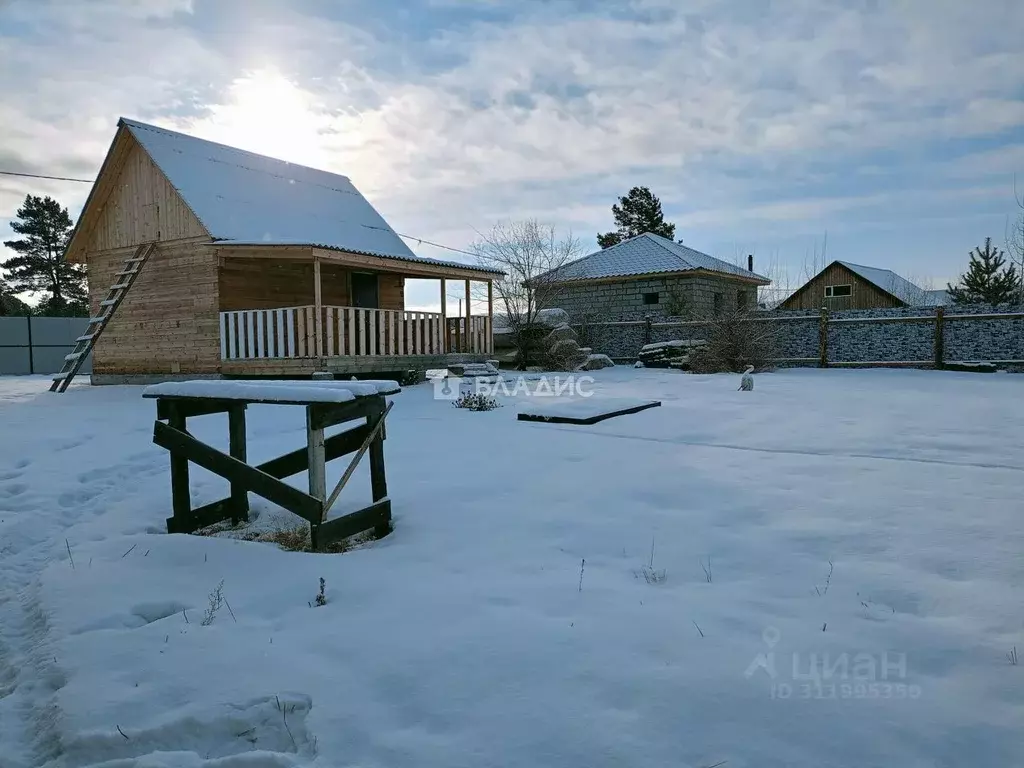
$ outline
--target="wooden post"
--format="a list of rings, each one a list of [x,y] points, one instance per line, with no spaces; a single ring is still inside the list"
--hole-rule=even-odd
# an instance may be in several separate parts
[[[387,490],[384,454],[384,443],[385,435],[382,423],[380,430],[371,443],[369,450],[369,462],[373,502],[377,502],[387,497]],[[377,415],[367,417],[367,426],[372,429],[377,420],[385,419],[387,411],[382,409]],[[385,536],[391,531],[388,524],[375,526],[375,535],[379,538]],[[380,397],[382,407],[384,403],[384,398]]]
[[[645,346],[651,343],[652,331],[652,319],[650,315],[645,315],[644,320],[644,342],[643,342]]]
[[[828,319],[829,313],[827,307],[822,307],[820,311],[819,332],[819,368],[828,368],[829,364],[828,357]]]
[[[245,418],[247,405],[243,403],[230,405],[228,412],[229,432],[229,455],[243,462],[247,462],[246,431],[246,423]],[[235,525],[241,520],[249,520],[249,508],[247,491],[243,485],[232,482],[231,487],[232,521]]]
[[[465,282],[466,303],[465,318],[465,352],[473,352],[472,345],[472,341],[471,320],[472,316],[471,305],[471,282],[468,278]]]
[[[940,306],[936,309],[935,337],[934,342],[934,365],[935,369],[940,370],[944,368],[944,307]]]
[[[488,303],[487,339],[487,353],[493,355],[494,351],[493,344],[493,280],[487,281]]]
[[[441,317],[442,331],[441,354],[447,353],[449,344],[448,339],[447,310],[446,278],[440,278],[441,300]]]
[[[191,505],[189,485],[189,474],[188,459],[171,451],[170,456],[170,468],[172,499],[172,514],[180,523],[184,523],[189,517],[191,512]],[[173,428],[185,432],[187,420],[176,403],[172,401],[168,403],[168,425]]]
[[[324,441],[324,428],[316,428],[312,419],[311,407],[306,406],[306,415],[307,446],[308,468],[308,481],[309,495],[323,501],[327,499],[325,466],[326,460]]]
[[[323,354],[323,317],[322,298],[321,271],[320,258],[314,257],[313,265],[314,283],[314,318],[313,329],[315,336],[314,348],[316,357],[321,358]]]

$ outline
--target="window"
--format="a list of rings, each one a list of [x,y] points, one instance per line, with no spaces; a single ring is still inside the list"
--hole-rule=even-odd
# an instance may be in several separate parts
[[[713,310],[716,315],[721,314],[723,309],[723,294],[719,293],[714,293],[713,298]]]
[[[737,296],[737,309],[741,311],[746,309],[747,301],[747,293],[744,291],[738,291]]]
[[[848,297],[852,295],[852,285],[847,284],[845,285],[831,285],[825,287],[825,298]]]
[[[655,292],[650,293],[643,293],[643,303],[646,305],[654,305],[659,304],[659,293]]]

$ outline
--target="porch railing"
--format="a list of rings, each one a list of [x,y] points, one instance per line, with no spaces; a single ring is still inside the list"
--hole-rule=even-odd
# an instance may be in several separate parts
[[[220,312],[221,355],[224,360],[297,357],[438,355],[446,351],[492,352],[489,317],[471,317],[468,333],[463,332],[466,320],[462,319],[457,333],[446,338],[442,315],[437,313],[330,306],[323,306],[318,338],[315,306]]]

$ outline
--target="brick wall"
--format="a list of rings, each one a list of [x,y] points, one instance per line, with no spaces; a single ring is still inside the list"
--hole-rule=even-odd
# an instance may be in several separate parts
[[[756,306],[756,287],[744,283],[701,276],[689,277],[648,278],[576,285],[568,284],[554,292],[550,304],[566,310],[574,322],[589,320],[617,321],[642,319],[646,316],[661,319],[688,313],[703,314],[715,311],[716,303],[715,295],[719,295],[718,304],[721,311],[734,311],[742,293],[748,306]],[[645,296],[656,293],[658,300],[655,304],[645,304]]]

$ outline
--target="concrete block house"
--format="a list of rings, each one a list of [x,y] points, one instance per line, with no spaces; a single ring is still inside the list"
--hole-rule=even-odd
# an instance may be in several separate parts
[[[763,276],[651,233],[645,233],[562,266],[537,278],[551,284],[549,305],[567,310],[573,322],[626,320],[719,314],[740,309],[757,309],[757,288],[771,283]]]

